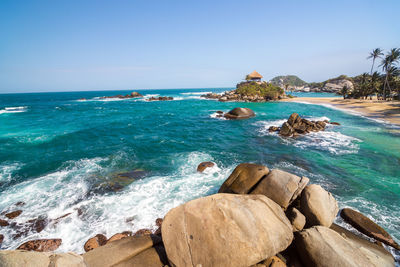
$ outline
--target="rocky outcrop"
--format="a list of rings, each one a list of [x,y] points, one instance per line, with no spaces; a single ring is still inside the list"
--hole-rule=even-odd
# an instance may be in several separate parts
[[[132,92],[131,94],[123,95],[108,96],[100,97],[102,99],[113,99],[111,98],[125,99],[141,97],[142,97],[144,96],[137,92]],[[86,99],[82,99],[80,100],[84,100]]]
[[[332,194],[323,189],[320,185],[311,184],[311,185],[306,186],[301,195],[301,211],[306,218],[306,222],[307,226],[311,226],[320,225],[330,227],[338,212],[338,205],[336,199],[332,195]]]
[[[165,97],[159,96],[161,97],[151,97],[145,100],[148,101],[165,101],[174,100],[174,98],[172,97],[167,96]]]
[[[197,168],[198,173],[199,172],[203,172],[205,169],[213,167],[216,164],[212,162],[203,162],[199,164]]]
[[[377,224],[361,213],[357,211],[353,210],[349,208],[343,208],[340,214],[343,219],[354,227],[362,233],[377,240],[382,242],[399,250],[400,250],[400,246],[393,239],[384,229]]]
[[[169,211],[163,220],[162,235],[168,258],[172,265],[178,266],[249,266],[274,255],[288,247],[293,238],[292,227],[279,205],[262,195],[249,195],[218,194],[190,201]]]
[[[101,234],[97,234],[97,235],[87,240],[85,244],[84,243],[84,248],[85,252],[87,252],[94,249],[104,245],[107,243],[107,237]]]
[[[243,108],[237,107],[224,114],[224,117],[228,119],[237,119],[235,120],[243,119],[247,119],[255,116],[255,112],[248,108]]]
[[[62,241],[61,239],[37,239],[39,240],[34,240],[28,241],[19,246],[17,249],[24,250],[40,252],[44,252],[53,251],[55,250],[61,245]]]
[[[227,179],[221,186],[218,193],[231,193],[244,194],[249,193],[252,188],[265,176],[269,173],[269,169],[265,166],[256,164],[248,163],[242,163],[237,166],[232,173]]]
[[[303,229],[306,223],[306,219],[304,215],[297,209],[293,207],[286,211],[286,215],[293,227],[293,231],[299,231]]]
[[[295,136],[302,134],[306,134],[312,132],[324,131],[327,124],[340,125],[339,123],[335,122],[329,123],[329,121],[312,121],[302,118],[296,113],[292,113],[287,122],[283,123],[281,127],[273,126],[269,127],[269,132],[273,132],[277,131],[280,135],[288,137]]]
[[[202,95],[201,96],[202,98],[211,99],[217,100],[221,102],[265,102],[273,100],[277,100],[285,97],[283,96],[285,95],[278,95],[272,99],[270,98],[272,97],[266,97],[259,95],[252,95],[240,94],[236,89],[234,90],[228,91],[223,93],[223,94],[210,93]],[[237,85],[240,86],[240,84]]]
[[[0,252],[0,266],[9,267],[20,267],[24,266],[45,267],[59,267],[63,266],[78,267],[85,267],[87,266],[83,259],[83,257],[77,254],[71,252],[58,254],[47,252],[42,253],[38,252],[15,250],[5,250]]]
[[[17,211],[10,212],[5,214],[5,216],[9,219],[13,219],[19,216],[22,212],[22,210],[15,210]]]
[[[347,241],[345,238],[335,231],[323,226],[316,226],[296,233],[295,243],[297,251],[301,257],[303,263],[307,266],[327,267],[348,266],[394,266],[394,262],[383,259],[372,253],[371,250],[366,250]]]
[[[300,177],[278,169],[273,169],[268,175],[263,178],[251,192],[251,194],[261,194],[266,196],[274,201],[278,204],[283,208],[286,209],[300,194],[309,181],[309,179],[305,177]]]

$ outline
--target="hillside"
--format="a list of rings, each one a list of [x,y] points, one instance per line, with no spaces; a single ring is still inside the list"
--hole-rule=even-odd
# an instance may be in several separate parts
[[[306,86],[307,84],[308,83],[304,81],[298,77],[294,75],[287,75],[285,76],[277,76],[270,80],[271,83],[278,86],[282,87],[286,85],[299,87],[302,86]]]

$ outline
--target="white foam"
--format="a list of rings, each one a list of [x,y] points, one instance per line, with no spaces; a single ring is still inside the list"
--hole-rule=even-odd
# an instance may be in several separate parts
[[[208,94],[213,92],[187,92],[185,93],[179,93],[182,95],[203,95]]]
[[[23,213],[14,220],[18,222],[24,222],[45,213],[52,220],[72,211],[72,214],[62,219],[56,224],[49,224],[43,231],[15,241],[9,238],[14,232],[8,228],[3,232],[6,237],[2,248],[14,249],[20,244],[28,239],[45,238],[61,238],[63,242],[58,251],[74,251],[78,253],[83,253],[83,245],[87,239],[99,233],[103,233],[108,237],[116,233],[127,230],[136,231],[142,228],[148,228],[155,229],[155,219],[164,216],[168,210],[187,201],[216,192],[216,188],[227,178],[233,167],[224,168],[218,165],[208,169],[203,173],[198,173],[196,169],[198,164],[204,161],[213,161],[212,157],[206,153],[195,152],[175,155],[170,163],[176,170],[173,174],[148,177],[134,182],[118,193],[112,194],[86,196],[94,173],[104,171],[100,163],[107,159],[98,158],[81,160],[76,162],[71,162],[58,171],[14,186],[3,192],[0,201],[0,211],[21,200],[27,204],[22,207]],[[76,211],[79,207],[83,212],[82,216],[78,216]]]
[[[227,119],[223,116],[220,116],[224,114],[220,114],[216,112],[215,112],[211,114],[210,117],[216,119],[222,120],[226,120]]]
[[[12,180],[12,175],[13,175],[15,171],[19,170],[23,165],[22,163],[16,162],[11,163],[7,162],[5,162],[0,165],[0,182],[8,182]]]
[[[5,107],[5,108],[0,110],[0,114],[11,113],[17,113],[26,112],[27,110],[27,106],[20,106],[16,107]]]

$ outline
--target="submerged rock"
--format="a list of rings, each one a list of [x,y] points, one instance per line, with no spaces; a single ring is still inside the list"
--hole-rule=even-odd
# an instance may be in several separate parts
[[[87,252],[96,248],[105,245],[107,242],[107,237],[101,234],[97,234],[97,235],[87,240],[85,244],[84,243],[84,248],[85,252]]]
[[[382,242],[399,250],[400,250],[400,246],[393,239],[383,228],[358,211],[353,210],[349,208],[343,208],[340,214],[343,219],[354,227],[362,233],[377,240]]]
[[[323,226],[330,227],[338,212],[338,205],[336,200],[331,193],[326,191],[319,185],[312,184],[307,186],[306,186],[302,193],[301,198],[301,210],[306,218],[306,224],[309,226],[321,225]]]
[[[252,188],[265,176],[269,173],[269,169],[265,166],[256,164],[248,163],[242,163],[237,166],[232,173],[222,185],[217,193],[231,193],[244,194],[249,193]]]
[[[61,245],[62,241],[61,239],[37,239],[39,240],[34,240],[28,241],[19,246],[17,249],[24,250],[42,252],[54,251],[55,250]]]
[[[255,116],[255,112],[248,108],[242,108],[238,107],[233,109],[227,113],[224,114],[224,117],[228,119],[247,119]]]
[[[172,97],[167,97],[169,96],[164,97],[160,96],[161,97],[151,97],[145,100],[148,101],[167,101],[174,100],[174,98]]]
[[[190,201],[169,211],[163,220],[162,235],[168,258],[173,266],[249,266],[274,255],[288,247],[293,238],[292,227],[279,205],[263,195],[216,194]]]
[[[199,164],[197,168],[198,173],[199,172],[203,172],[206,168],[210,168],[214,166],[216,164],[212,162],[203,162]]]
[[[5,214],[5,216],[9,219],[13,219],[19,216],[22,212],[22,210],[15,210],[17,211],[10,212]]]

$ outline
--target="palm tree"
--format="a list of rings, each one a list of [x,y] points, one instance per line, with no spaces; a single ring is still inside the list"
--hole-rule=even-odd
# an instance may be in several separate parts
[[[367,58],[368,59],[372,58],[372,63],[371,72],[370,72],[372,76],[373,67],[374,69],[374,64],[376,59],[383,55],[383,53],[381,49],[379,48],[377,48],[373,50]]]
[[[372,96],[375,92],[377,95],[377,99],[378,97],[378,92],[377,88],[379,87],[379,82],[381,78],[381,75],[376,71],[372,74],[371,78],[370,87],[370,93]]]
[[[390,84],[389,83],[390,73],[395,64],[400,60],[400,48],[392,48],[382,61],[381,64],[383,70],[386,74],[385,76],[384,89],[384,93],[383,97],[385,101],[386,99],[386,85],[389,89],[389,94],[391,94]]]

